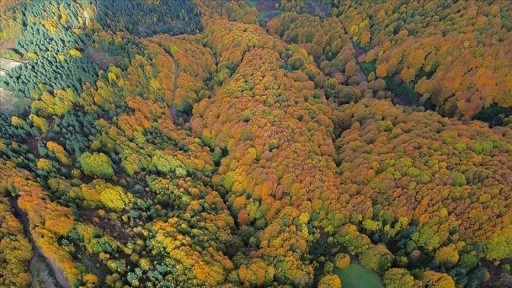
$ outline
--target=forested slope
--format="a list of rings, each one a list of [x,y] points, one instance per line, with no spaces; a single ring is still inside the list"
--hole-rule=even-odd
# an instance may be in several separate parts
[[[510,29],[508,13],[512,6],[503,1],[468,1],[453,3],[431,0],[422,5],[409,1],[259,1],[106,1],[100,0],[62,1],[35,0],[1,2],[0,41],[13,41],[5,54],[20,58],[25,64],[9,71],[0,83],[17,97],[31,98],[30,107],[16,115],[0,115],[0,272],[0,286],[22,287],[64,281],[73,287],[342,287],[364,279],[349,275],[347,268],[364,267],[376,273],[373,277],[387,287],[505,287],[511,285],[512,231],[511,217],[512,133],[509,111],[511,75],[507,58]],[[45,275],[30,259],[38,250],[53,272]],[[474,120],[483,112],[490,123]]]

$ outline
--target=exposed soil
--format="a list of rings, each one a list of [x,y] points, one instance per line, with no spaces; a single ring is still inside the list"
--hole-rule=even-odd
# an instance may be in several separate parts
[[[10,115],[8,114],[13,114],[15,110],[13,102],[13,96],[11,92],[5,90],[0,87],[0,112],[3,113]]]
[[[11,49],[15,47],[16,39],[7,39],[3,40],[0,40],[0,50]]]
[[[30,98],[21,97],[17,97],[11,92],[4,89],[0,87],[0,113],[3,113],[7,115],[22,115],[26,111],[28,106],[30,106],[31,100]]]
[[[489,274],[489,278],[486,284],[489,287],[512,287],[512,275],[510,272],[506,272],[501,269],[501,265],[507,264],[512,265],[512,259],[505,259],[501,261],[500,260],[499,265],[495,265],[494,261],[484,260],[481,261],[482,265],[488,270]]]
[[[122,61],[122,57],[118,56],[112,56],[107,53],[100,51],[97,50],[91,47],[88,47],[85,52],[86,56],[88,57],[100,67],[101,69],[106,70],[110,65],[114,65],[116,66]]]
[[[39,158],[40,156],[38,146],[40,139],[39,137],[33,136],[28,139],[27,143],[26,143],[28,147],[30,152],[36,157]]]
[[[9,70],[14,68],[23,64],[24,63],[0,57],[0,70],[6,72]]]
[[[87,271],[91,271],[90,272],[98,277],[100,287],[104,287],[106,286],[105,281],[106,277],[109,275],[108,270],[108,269],[100,260],[98,255],[92,255],[87,252],[85,252],[81,257],[80,262],[86,267]]]
[[[130,239],[133,238],[131,234],[120,227],[120,226],[110,222],[107,218],[98,217],[97,210],[91,209],[86,210],[81,211],[82,216],[87,223],[92,223],[102,230],[105,231],[109,234],[114,236],[117,240],[126,245]],[[99,219],[98,223],[95,218]]]
[[[20,97],[16,97],[13,93],[0,87],[0,112],[8,115],[21,114],[25,111],[26,107],[30,105],[31,101],[29,98]],[[23,65],[23,62],[14,61],[9,59],[1,58],[0,56],[0,76],[5,75],[9,70],[21,65]],[[9,45],[14,45],[14,40],[4,40],[0,41],[1,51],[5,47]]]
[[[46,259],[39,253],[34,253],[30,262],[30,271],[32,278],[32,282],[31,287],[60,287],[56,281],[51,274],[51,269],[46,263]]]

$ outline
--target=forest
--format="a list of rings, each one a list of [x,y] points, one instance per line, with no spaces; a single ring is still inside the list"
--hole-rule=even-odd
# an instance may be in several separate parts
[[[0,5],[0,58],[16,61],[17,67],[0,67],[0,255],[0,287],[332,287],[449,288],[462,287],[512,287],[512,58],[512,4],[508,0],[426,1],[253,0],[119,1],[95,0],[1,0]]]

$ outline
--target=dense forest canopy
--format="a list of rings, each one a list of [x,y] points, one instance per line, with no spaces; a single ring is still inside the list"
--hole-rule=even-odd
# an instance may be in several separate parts
[[[0,242],[0,287],[279,287],[512,287],[512,62],[512,4],[507,1],[448,1],[218,0],[210,1],[4,0],[0,2],[0,57],[18,61],[18,67],[0,67]]]
[[[112,31],[125,30],[134,35],[145,37],[156,34],[171,34],[171,35],[196,32],[201,27],[199,14],[194,4],[189,1],[180,1],[176,0],[158,1],[138,0],[134,1],[112,0],[96,0],[98,13],[97,18],[103,29],[108,29]]]

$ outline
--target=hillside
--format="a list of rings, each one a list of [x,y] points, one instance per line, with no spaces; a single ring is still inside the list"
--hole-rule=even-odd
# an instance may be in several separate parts
[[[0,3],[0,58],[24,64],[1,71],[0,82],[0,190],[0,287],[507,287],[512,286],[512,64],[509,59],[512,35],[512,4],[506,1],[385,1],[240,1],[202,1],[11,0]]]

